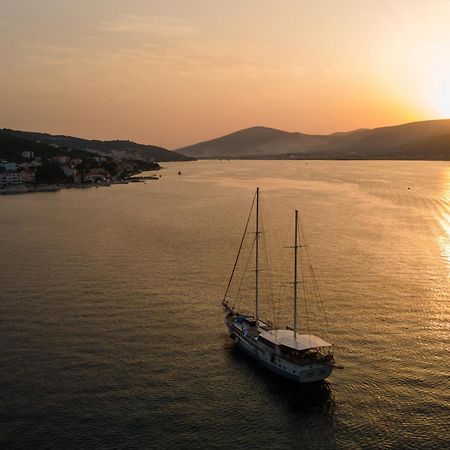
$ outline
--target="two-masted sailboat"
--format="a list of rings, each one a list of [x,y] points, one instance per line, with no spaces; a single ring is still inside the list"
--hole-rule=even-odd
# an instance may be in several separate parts
[[[259,269],[260,211],[260,204],[259,187],[256,191],[255,236],[254,246],[255,250],[255,315],[242,314],[231,305],[227,295],[239,258],[249,221],[247,222],[225,296],[222,301],[225,312],[225,323],[228,328],[230,335],[241,349],[261,364],[281,376],[302,383],[317,382],[325,379],[330,375],[335,364],[331,344],[317,336],[308,334],[298,334],[297,329],[298,279],[298,259],[299,241],[298,211],[295,212],[293,287],[293,326],[285,329],[276,329],[268,322],[263,321],[260,317]]]

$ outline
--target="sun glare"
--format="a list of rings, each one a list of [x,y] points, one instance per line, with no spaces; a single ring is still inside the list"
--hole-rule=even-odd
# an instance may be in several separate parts
[[[440,118],[450,118],[450,64],[447,60],[442,58],[442,54],[450,54],[450,44],[441,45],[425,44],[416,48],[408,65],[405,66],[405,72],[402,78],[403,82],[409,83],[412,96],[416,96],[418,100],[431,115]]]
[[[447,61],[438,61],[428,61],[428,66],[425,70],[425,75],[423,81],[423,87],[429,103],[434,112],[442,117],[450,117],[450,63]]]
[[[437,113],[444,117],[450,117],[450,73],[448,73],[445,78],[445,79],[438,83],[435,89],[434,96],[435,104]]]

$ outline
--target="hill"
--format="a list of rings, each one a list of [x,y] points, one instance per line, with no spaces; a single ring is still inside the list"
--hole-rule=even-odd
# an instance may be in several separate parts
[[[37,142],[30,140],[21,138],[4,130],[0,130],[0,158],[9,161],[19,161],[23,159],[20,155],[24,151],[29,151],[34,152],[35,157],[40,157],[43,159],[48,159],[56,156],[60,156],[63,153],[60,148],[56,148],[44,142]],[[73,158],[79,158],[83,159],[94,156],[98,156],[95,152],[91,152],[77,149],[66,150],[63,152],[68,154]]]
[[[434,160],[450,160],[450,120],[435,120],[371,129],[362,129],[344,133],[340,132],[327,135],[310,135],[296,132],[292,133],[265,127],[254,127],[246,129],[215,139],[178,149],[176,151],[187,156],[206,159],[233,158],[274,159],[391,159]]]
[[[300,133],[291,133],[271,128],[258,126],[238,131],[212,140],[210,140],[175,150],[184,155],[199,158],[225,158],[229,157],[234,158],[253,156],[264,157],[292,152],[296,152],[300,149],[305,148],[312,148],[317,146],[326,144],[328,140],[326,136],[320,136],[308,135]]]
[[[161,162],[172,161],[184,161],[192,159],[192,158],[177,153],[157,146],[141,144],[126,140],[100,141],[102,140],[90,140],[77,137],[58,135],[53,135],[45,133],[21,131],[4,129],[0,131],[19,138],[28,140],[66,148],[77,149],[93,152],[106,156],[110,156],[121,159],[131,159],[147,161],[157,161]]]
[[[417,159],[422,159],[419,157],[426,153],[433,155],[435,160],[449,160],[450,152],[450,132],[445,134],[436,136],[430,139],[426,139],[420,140],[412,145],[407,145],[399,147],[396,154],[403,157],[406,154]]]

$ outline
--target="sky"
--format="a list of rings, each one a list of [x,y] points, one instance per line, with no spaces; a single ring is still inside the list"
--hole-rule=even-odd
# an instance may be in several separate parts
[[[314,0],[125,0],[0,0],[0,127],[47,132],[99,139],[128,139],[173,149],[256,125],[309,133],[325,133],[450,117],[450,0]]]

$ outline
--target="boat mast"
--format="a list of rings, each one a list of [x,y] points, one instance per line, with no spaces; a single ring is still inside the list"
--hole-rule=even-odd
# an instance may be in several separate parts
[[[298,242],[298,210],[295,210],[295,222],[294,245],[294,301],[294,327],[293,325],[294,333],[294,338],[296,341],[297,327],[297,288],[298,280],[297,282],[298,272],[298,247],[299,249]]]
[[[256,257],[255,266],[255,288],[256,310],[255,314],[256,318],[256,325],[258,328],[259,320],[259,233],[260,235],[259,226],[259,187],[257,187],[256,192],[256,221],[255,244],[255,259]]]

